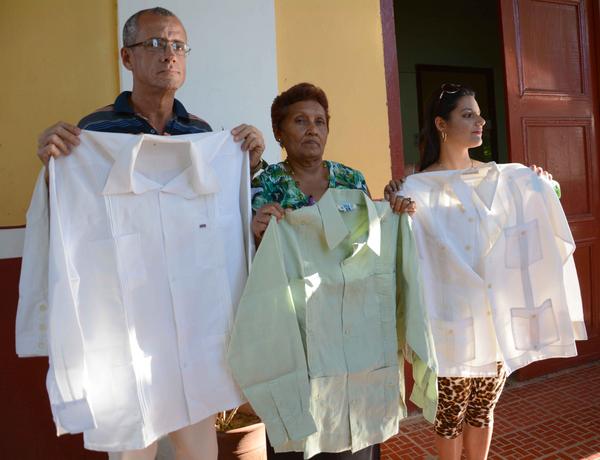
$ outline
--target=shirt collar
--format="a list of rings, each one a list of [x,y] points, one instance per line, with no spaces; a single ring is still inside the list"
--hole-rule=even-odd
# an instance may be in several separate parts
[[[465,171],[461,170],[457,171],[452,175],[451,182],[454,192],[464,206],[470,208],[472,203],[471,194],[473,192],[477,194],[481,201],[486,207],[489,212],[492,208],[496,194],[500,173],[497,164],[493,161],[477,169],[478,173],[483,173],[487,169],[485,175],[475,187],[469,187],[464,180],[469,177],[465,175]]]
[[[175,194],[191,199],[203,194],[216,193],[219,188],[216,174],[209,163],[212,158],[205,158],[191,140],[170,137],[146,135],[131,136],[132,140],[124,144],[119,151],[108,151],[114,160],[102,193],[104,195],[125,194],[129,193],[140,194],[153,190],[162,190],[163,192]],[[190,156],[190,166],[183,170],[180,174],[164,185],[151,180],[135,170],[135,162],[145,142],[150,142],[162,144],[185,144]]]
[[[358,201],[366,206],[369,223],[369,232],[367,242],[368,247],[377,255],[380,255],[381,243],[381,234],[380,217],[374,204],[371,200],[364,192],[357,190],[328,189],[316,205],[320,212],[327,244],[329,249],[333,249],[339,245],[347,236],[350,232],[343,219],[338,205],[347,201],[351,203]]]
[[[117,97],[114,102],[114,111],[122,113],[128,113],[134,115],[136,114],[130,102],[131,91],[123,91]],[[177,118],[182,118],[189,119],[190,115],[182,103],[178,100],[174,98],[173,108],[173,112]]]

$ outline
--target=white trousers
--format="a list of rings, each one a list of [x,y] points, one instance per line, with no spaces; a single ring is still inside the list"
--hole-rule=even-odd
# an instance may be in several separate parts
[[[173,432],[168,435],[173,452],[164,453],[161,451],[160,460],[217,460],[218,451],[215,427],[215,422],[216,414],[197,423]],[[156,442],[143,449],[123,452],[109,453],[109,460],[155,460],[158,449],[158,442]]]

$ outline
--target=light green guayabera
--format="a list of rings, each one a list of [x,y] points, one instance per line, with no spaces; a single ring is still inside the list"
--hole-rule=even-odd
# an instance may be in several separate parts
[[[239,305],[229,347],[228,359],[235,378],[255,410],[266,425],[270,441],[277,451],[302,450],[307,458],[320,452],[333,452],[348,449],[355,451],[383,441],[397,432],[399,420],[405,416],[403,366],[403,356],[432,368],[427,377],[434,375],[435,363],[431,337],[422,307],[422,290],[419,279],[417,255],[408,216],[400,218],[392,213],[387,202],[373,202],[360,190],[329,189],[315,206],[307,206],[288,214],[278,223],[272,220],[258,249],[246,287]],[[421,381],[414,387],[427,389],[423,394],[430,407],[435,407],[435,388]]]

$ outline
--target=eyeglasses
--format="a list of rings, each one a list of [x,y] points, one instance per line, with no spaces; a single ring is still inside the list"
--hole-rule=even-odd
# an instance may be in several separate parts
[[[149,38],[149,39],[136,43],[126,46],[126,48],[131,48],[141,46],[146,50],[153,52],[161,51],[166,52],[168,46],[177,55],[183,56],[184,55],[188,55],[191,49],[186,43],[179,41],[170,41],[166,39],[162,38]]]
[[[439,100],[441,100],[445,93],[446,94],[454,94],[458,92],[463,88],[460,84],[450,83],[445,83],[441,85],[441,91],[439,96]]]

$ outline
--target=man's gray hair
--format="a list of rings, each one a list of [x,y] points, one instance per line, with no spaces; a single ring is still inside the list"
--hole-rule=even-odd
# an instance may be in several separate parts
[[[151,14],[161,16],[172,17],[176,17],[174,13],[164,8],[160,7],[155,7],[153,8],[141,10],[132,15],[124,24],[122,36],[123,40],[123,46],[127,47],[135,43],[136,37],[137,37],[139,17],[145,14]]]

